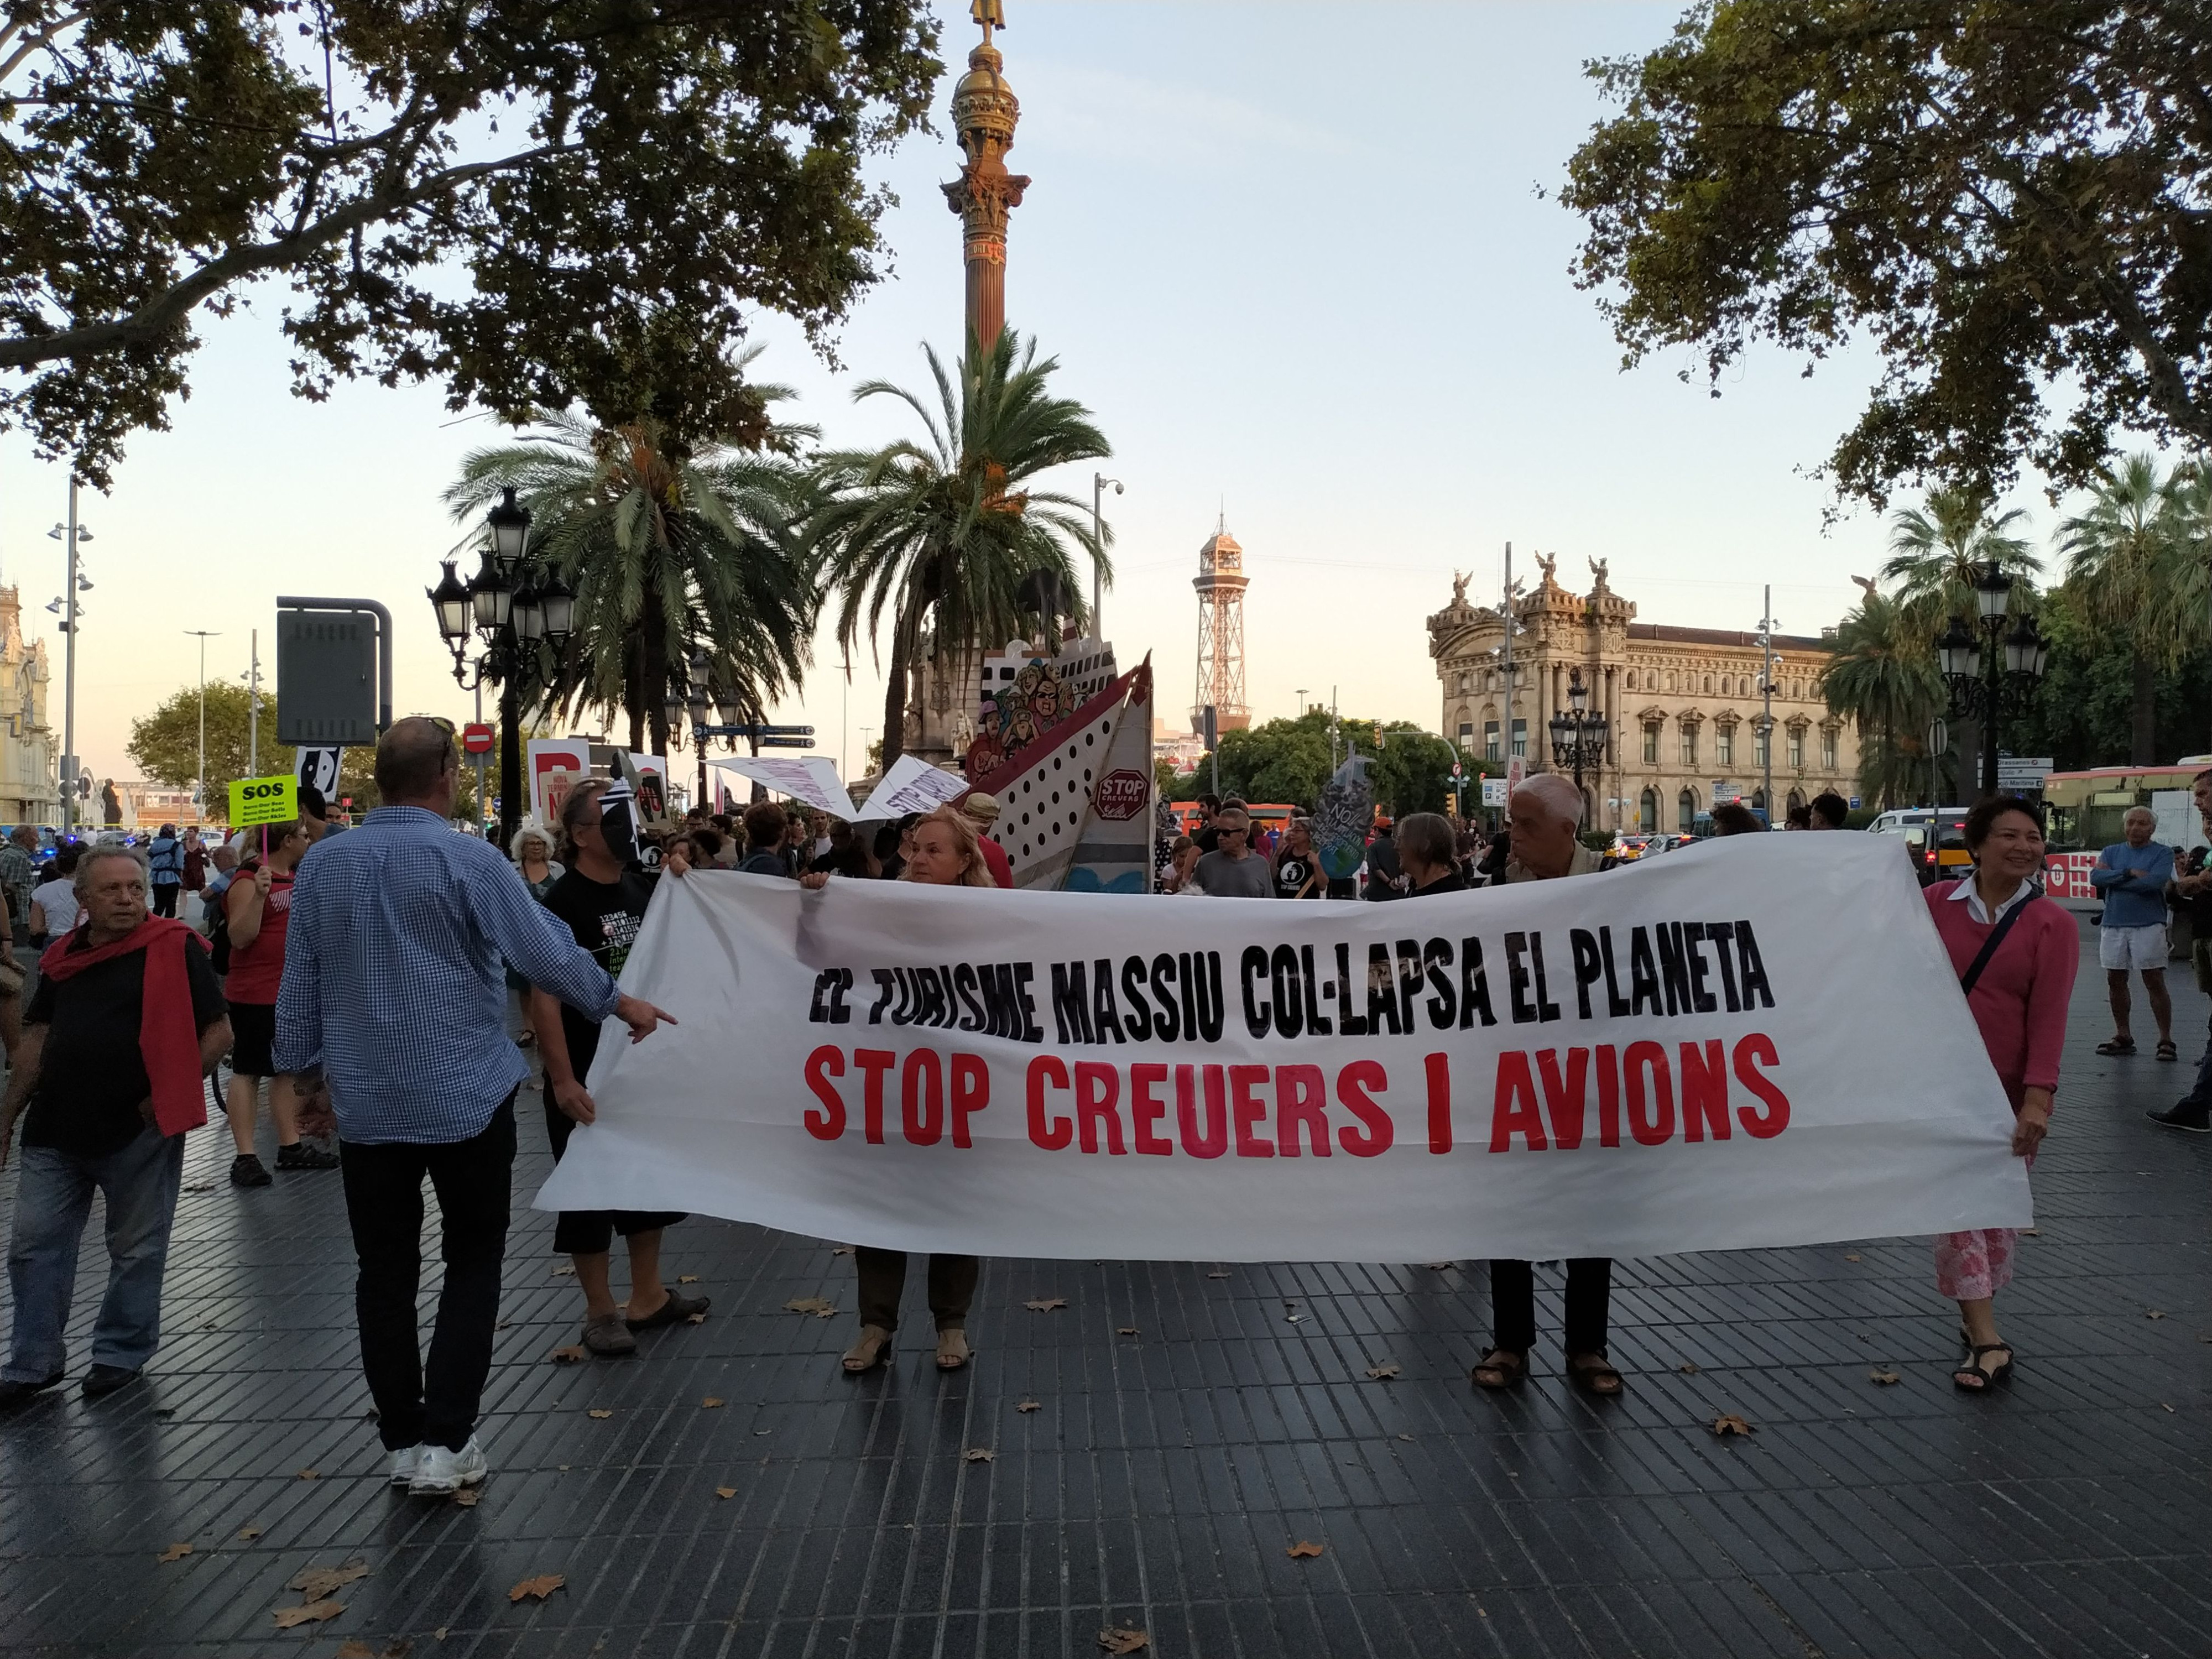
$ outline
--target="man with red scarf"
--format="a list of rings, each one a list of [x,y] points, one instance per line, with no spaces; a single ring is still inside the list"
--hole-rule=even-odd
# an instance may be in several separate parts
[[[73,878],[88,920],[52,943],[40,959],[40,981],[24,1017],[26,1030],[0,1110],[0,1167],[4,1167],[18,1115],[25,1120],[22,1170],[8,1264],[15,1310],[10,1352],[0,1375],[0,1412],[19,1407],[61,1381],[79,1248],[95,1188],[104,1195],[111,1275],[93,1334],[92,1363],[81,1388],[93,1400],[135,1382],[159,1342],[161,1290],[188,1131],[206,1122],[206,1079],[232,1042],[223,999],[201,939],[182,921],[148,915],[149,870],[143,853],[121,847],[88,848]]]

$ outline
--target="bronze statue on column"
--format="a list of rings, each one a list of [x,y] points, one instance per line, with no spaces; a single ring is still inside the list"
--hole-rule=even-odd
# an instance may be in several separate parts
[[[951,101],[954,126],[966,160],[958,179],[943,185],[950,209],[963,218],[966,283],[966,325],[979,350],[989,350],[1004,326],[1007,216],[1011,209],[1020,204],[1030,178],[1008,173],[1002,158],[1012,144],[1019,114],[1018,100],[1000,74],[1002,58],[992,42],[993,30],[1006,27],[1002,0],[973,0],[970,15],[982,28],[983,40],[969,53],[968,71],[956,85]]]

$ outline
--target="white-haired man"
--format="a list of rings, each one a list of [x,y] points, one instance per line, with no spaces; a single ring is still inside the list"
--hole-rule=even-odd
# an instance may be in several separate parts
[[[1516,787],[1508,807],[1511,855],[1501,879],[1514,883],[1584,875],[1610,867],[1613,859],[1581,844],[1578,833],[1584,800],[1571,781],[1556,774],[1540,774]],[[1585,1257],[1566,1262],[1563,1337],[1569,1377],[1578,1388],[1594,1395],[1613,1396],[1622,1392],[1622,1376],[1608,1362],[1607,1339],[1611,1260]],[[1525,1382],[1534,1334],[1534,1266],[1527,1261],[1492,1260],[1491,1267],[1494,1345],[1472,1370],[1476,1385],[1498,1390]]]
[[[18,1115],[25,1121],[22,1167],[8,1263],[15,1312],[9,1353],[0,1376],[0,1411],[18,1407],[62,1380],[78,1253],[95,1188],[103,1194],[111,1275],[92,1334],[92,1362],[81,1389],[94,1400],[135,1382],[158,1345],[166,1256],[179,1194],[186,1132],[207,1121],[205,1079],[232,1042],[225,1005],[204,943],[183,921],[148,915],[149,868],[140,850],[98,845],[85,851],[73,878],[85,921],[58,933],[41,958],[40,983],[25,1015],[26,1030],[0,1110],[0,1168]]]
[[[2106,973],[2115,1034],[2095,1050],[2101,1055],[2129,1055],[2137,1051],[2130,1030],[2130,971],[2139,971],[2158,1030],[2157,1059],[2170,1061],[2179,1059],[2172,1032],[2172,1007],[2164,975],[2169,955],[2166,888],[2175,876],[2172,848],[2154,840],[2156,820],[2149,807],[2136,806],[2124,815],[2124,841],[2105,847],[2090,874],[2091,885],[2106,901],[2100,925],[2100,959]]]

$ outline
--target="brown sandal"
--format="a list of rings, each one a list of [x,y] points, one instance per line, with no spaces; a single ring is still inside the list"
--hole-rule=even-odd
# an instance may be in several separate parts
[[[1567,1363],[1568,1374],[1574,1385],[1585,1393],[1597,1397],[1612,1398],[1623,1394],[1625,1384],[1621,1375],[1603,1355],[1586,1354],[1569,1357]]]
[[[862,1328],[860,1339],[842,1357],[842,1365],[846,1374],[855,1375],[866,1373],[880,1364],[892,1340],[893,1332],[884,1328],[869,1325]]]
[[[951,1371],[963,1368],[969,1362],[971,1352],[966,1339],[963,1328],[955,1327],[944,1328],[938,1333],[936,1363],[941,1371]]]
[[[1470,1375],[1474,1384],[1484,1389],[1499,1390],[1519,1387],[1526,1381],[1528,1370],[1525,1355],[1502,1349],[1493,1349],[1474,1367]]]

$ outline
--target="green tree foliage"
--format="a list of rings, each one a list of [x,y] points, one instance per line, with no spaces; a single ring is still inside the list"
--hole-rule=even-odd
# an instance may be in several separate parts
[[[295,748],[275,742],[278,705],[272,694],[262,693],[257,772],[250,767],[252,737],[248,689],[226,682],[210,682],[206,687],[206,817],[220,821],[228,812],[229,784],[240,778],[289,772],[297,765]],[[195,781],[199,756],[201,690],[197,683],[179,688],[147,715],[133,720],[125,753],[143,777],[172,788],[188,788]],[[374,750],[368,746],[349,746],[343,754],[338,797],[352,797],[356,816],[378,804],[374,781]],[[463,788],[472,796],[472,775],[465,771]]]
[[[2136,659],[2081,617],[2078,595],[2070,583],[2052,592],[2039,611],[2039,623],[2052,646],[2047,671],[2027,713],[2005,731],[2005,748],[2015,754],[2051,756],[2060,770],[2126,763],[2132,750],[2137,702]],[[2185,755],[2212,753],[2212,647],[2199,647],[2170,665],[2158,665],[2153,676],[2153,710],[2159,740],[2153,763],[2172,763]]]
[[[1238,796],[1250,802],[1285,804],[1311,810],[1331,773],[1328,714],[1322,709],[1292,719],[1279,719],[1222,735],[1219,747],[1221,794]],[[1449,811],[1452,799],[1450,769],[1455,757],[1450,744],[1407,721],[1381,722],[1384,741],[1378,754],[1375,740],[1376,721],[1345,719],[1340,722],[1338,758],[1351,751],[1370,757],[1376,805],[1395,817],[1418,811]],[[1212,791],[1212,766],[1203,761],[1193,777],[1174,779],[1165,790],[1170,799],[1186,800]],[[1480,800],[1474,780],[1486,769],[1480,763],[1468,763],[1466,799],[1470,811]]]
[[[707,445],[694,449],[651,416],[610,430],[569,415],[548,415],[522,442],[472,452],[445,498],[458,520],[475,520],[507,487],[532,511],[532,547],[559,568],[577,594],[573,636],[550,672],[544,704],[564,716],[586,709],[628,717],[631,750],[667,753],[666,696],[688,693],[695,653],[702,653],[708,689],[729,721],[762,720],[769,705],[798,684],[809,658],[816,599],[793,523],[804,514],[802,469],[787,456]],[[784,428],[776,434],[784,441],[813,435],[811,428]],[[771,403],[788,394],[771,386],[758,388]]]
[[[1062,493],[1023,487],[1053,467],[1108,457],[1111,447],[1079,402],[1050,395],[1048,384],[1059,365],[1006,329],[988,349],[971,341],[955,381],[933,349],[925,348],[936,400],[876,380],[855,388],[855,401],[884,396],[905,403],[921,420],[925,441],[900,439],[877,451],[835,453],[821,459],[815,477],[821,504],[809,526],[825,590],[836,597],[838,640],[848,649],[889,628],[882,763],[887,767],[902,753],[909,671],[926,648],[959,653],[1018,635],[1035,615],[1024,588],[1036,577],[1048,577],[1059,593],[1058,614],[1083,620],[1074,552],[1104,560],[1104,550],[1094,542],[1090,504]]]
[[[1862,604],[1844,617],[1838,627],[1834,653],[1824,672],[1820,685],[1830,711],[1850,717],[1860,736],[1861,794],[1878,799],[1884,807],[1917,800],[1926,777],[1927,728],[1946,708],[1946,697],[1927,631],[1915,623],[1906,605],[1870,586]]]
[[[1887,364],[1864,411],[1828,459],[1839,489],[1881,503],[1896,481],[1925,477],[1996,489],[2025,457],[2064,483],[2087,481],[2122,428],[2197,447],[2212,443],[2212,228],[2203,194],[2212,164],[2212,36],[2200,7],[2153,0],[2037,0],[2030,5],[1966,0],[1704,0],[1656,52],[1589,66],[1620,113],[1599,124],[1570,162],[1563,200],[1588,221],[1578,281],[1596,289],[1630,363],[1686,345],[1702,354],[1712,391],[1753,341],[1771,340],[1814,363],[1856,337],[1870,338]]]
[[[726,368],[748,306],[774,307],[819,333],[881,274],[877,222],[890,198],[862,179],[863,160],[924,124],[939,65],[936,25],[917,0],[811,0],[786,6],[715,0],[659,6],[556,0],[521,7],[434,0],[14,0],[0,11],[0,367],[22,377],[0,390],[0,415],[102,486],[129,430],[164,425],[169,400],[183,392],[198,314],[226,315],[257,279],[284,282],[295,391],[318,398],[344,377],[441,381],[455,408],[586,407],[604,426],[652,413],[690,431],[743,434],[762,412]]]
[[[2130,656],[2130,735],[2126,754],[2131,764],[2149,764],[2156,758],[2158,680],[2161,671],[2172,671],[2207,641],[2202,488],[2197,468],[2185,467],[2170,477],[2162,477],[2154,457],[2140,453],[2099,473],[2093,505],[2060,526],[2060,546],[2068,561],[2067,583],[2076,601],[2075,611],[2100,646]]]

